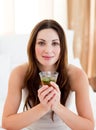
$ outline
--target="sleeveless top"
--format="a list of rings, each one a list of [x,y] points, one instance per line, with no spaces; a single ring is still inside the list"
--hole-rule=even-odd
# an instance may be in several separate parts
[[[65,122],[61,120],[59,116],[55,113],[54,114],[53,118],[54,120],[51,119],[51,111],[49,112],[38,120],[27,127],[22,129],[23,130],[72,130],[64,123]],[[75,103],[75,93],[71,91],[67,99],[65,106],[72,111],[76,113],[77,113]]]

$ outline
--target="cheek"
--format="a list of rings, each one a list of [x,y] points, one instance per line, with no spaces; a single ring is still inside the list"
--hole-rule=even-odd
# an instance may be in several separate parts
[[[40,55],[42,51],[40,51],[42,50],[38,47],[35,48],[36,57]]]
[[[57,48],[56,51],[55,51],[57,56],[60,56],[60,48]]]

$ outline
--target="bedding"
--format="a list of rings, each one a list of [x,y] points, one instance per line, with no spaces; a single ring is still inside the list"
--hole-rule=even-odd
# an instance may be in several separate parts
[[[4,103],[5,99],[5,95],[7,94],[7,87],[8,79],[10,71],[10,57],[9,56],[5,54],[1,54],[0,57],[0,122],[1,124],[1,119],[3,108]]]
[[[1,125],[1,120],[3,108],[5,100],[7,93],[8,84],[8,80],[11,70],[16,66],[26,61],[27,61],[27,57],[26,50],[27,42],[29,35],[7,35],[3,36],[0,36],[0,127]]]

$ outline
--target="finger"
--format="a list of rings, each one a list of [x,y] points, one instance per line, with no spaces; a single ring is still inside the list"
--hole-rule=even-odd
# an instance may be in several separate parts
[[[56,101],[56,95],[54,95],[48,102],[48,104],[52,104],[51,105],[55,103]]]
[[[39,95],[48,88],[48,85],[43,85],[43,87],[39,88],[38,91],[38,95]]]
[[[59,93],[60,91],[59,86],[54,82],[51,81],[50,83]]]
[[[53,87],[49,87],[51,88],[48,88],[44,91],[41,93],[41,96],[45,97],[46,96],[50,94],[48,93],[51,93],[53,89]]]
[[[37,97],[41,97],[41,100],[44,100],[46,96],[50,93],[51,93],[51,92],[53,89],[53,87],[49,87],[43,91],[37,95],[39,96]]]
[[[53,91],[52,91],[45,97],[47,101],[49,101],[53,98],[56,93],[54,89]]]

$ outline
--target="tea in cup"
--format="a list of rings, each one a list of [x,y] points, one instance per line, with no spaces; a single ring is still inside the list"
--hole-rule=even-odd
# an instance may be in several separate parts
[[[39,74],[41,81],[42,85],[46,85],[50,86],[50,83],[51,81],[56,82],[56,80],[57,82],[58,72],[53,72],[47,71],[43,71],[39,73]]]

